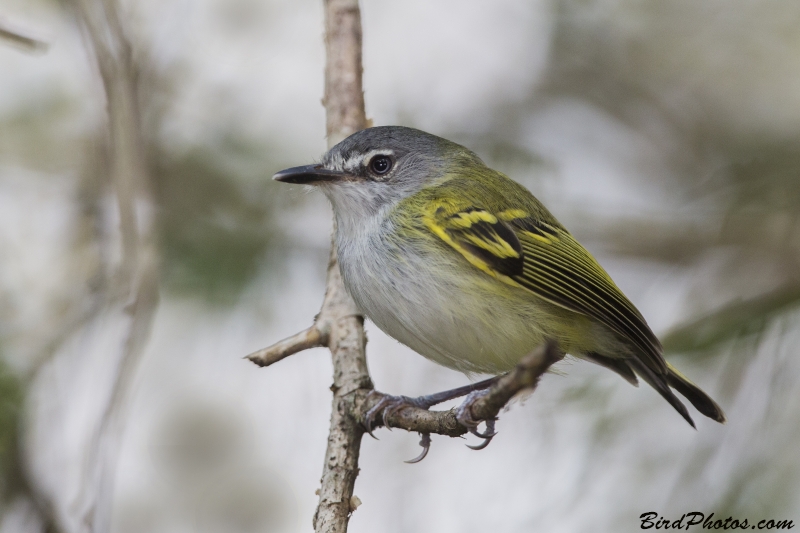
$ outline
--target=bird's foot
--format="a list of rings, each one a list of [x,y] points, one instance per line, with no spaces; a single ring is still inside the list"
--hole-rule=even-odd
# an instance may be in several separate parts
[[[388,419],[396,412],[407,407],[414,407],[427,410],[432,405],[429,398],[425,396],[417,398],[412,398],[404,396],[395,396],[385,395],[380,401],[365,414],[364,425],[367,433],[377,440],[372,432],[374,428],[375,420],[380,412],[385,428],[392,429]],[[431,437],[429,433],[421,433],[420,445],[422,449],[421,453],[415,458],[404,462],[411,464],[420,462],[426,457],[430,449],[431,443]]]
[[[402,396],[383,395],[380,401],[365,413],[364,425],[368,434],[375,438],[372,432],[378,413],[382,414],[383,424],[391,430],[391,426],[386,420],[393,414],[406,407],[414,407],[426,410],[440,403],[472,393],[476,391],[484,390],[491,386],[499,377],[495,377],[461,387],[441,392],[414,398]],[[373,391],[370,395],[380,393]]]
[[[426,410],[435,405],[456,398],[488,389],[499,377],[495,377],[465,386],[438,393],[413,398],[405,396],[398,396],[384,395],[378,403],[367,411],[364,417],[364,427],[369,435],[377,439],[373,433],[375,422],[380,413],[384,426],[391,429],[388,419],[394,414],[407,407],[414,407]],[[477,447],[469,446],[474,449],[481,449],[485,447],[494,435],[494,419],[486,422],[487,430],[485,434],[477,431],[479,421],[470,425],[464,424],[470,432],[487,441]],[[431,438],[429,433],[422,433],[420,443],[422,450],[419,456],[406,462],[411,463],[417,463],[425,458],[430,448]],[[468,420],[472,420],[470,412]],[[380,394],[374,391],[370,394]],[[465,402],[469,402],[469,395]]]
[[[401,396],[383,395],[380,401],[366,412],[363,425],[370,436],[377,439],[373,433],[376,419],[380,413],[384,426],[391,430],[391,426],[388,420],[395,413],[407,407],[414,407],[427,410],[431,405],[425,402],[426,397],[413,398],[405,396]],[[373,391],[370,395],[379,393]]]
[[[487,393],[485,389],[471,392],[460,406],[456,409],[456,419],[472,434],[484,440],[481,444],[475,445],[466,445],[473,450],[481,450],[487,447],[496,434],[495,427],[496,418],[492,418],[484,420],[475,418],[472,413],[472,405],[481,397]],[[481,422],[485,423],[486,428],[485,432],[479,432],[478,428]]]

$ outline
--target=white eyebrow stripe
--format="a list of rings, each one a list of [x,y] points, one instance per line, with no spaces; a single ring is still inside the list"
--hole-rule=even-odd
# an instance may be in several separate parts
[[[377,155],[381,155],[394,156],[394,151],[389,149],[378,149],[369,151],[365,154],[356,156],[344,162],[343,168],[352,172],[359,168],[364,161],[368,161]]]

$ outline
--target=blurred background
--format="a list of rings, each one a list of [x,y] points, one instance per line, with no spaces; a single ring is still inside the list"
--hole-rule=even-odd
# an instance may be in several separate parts
[[[324,152],[322,5],[321,0],[142,0],[134,2],[2,0],[0,15],[0,532],[290,532],[310,530],[328,429],[331,365],[325,349],[310,350],[261,370],[241,357],[309,326],[322,300],[331,221],[322,195],[269,180],[281,168],[312,162]],[[352,516],[350,532],[635,531],[642,513],[654,511],[673,520],[690,511],[749,519],[800,519],[800,357],[800,3],[784,1],[479,0],[363,0],[366,112],[376,123],[417,127],[460,142],[529,188],[594,253],[664,341],[668,358],[721,403],[730,421],[723,427],[694,413],[699,430],[693,431],[652,389],[632,387],[610,372],[585,362],[567,361],[532,396],[501,415],[498,437],[482,452],[468,450],[462,440],[435,437],[429,458],[414,466],[402,462],[418,454],[418,435],[378,430],[379,442],[365,438],[356,493],[364,503]],[[376,387],[388,393],[418,395],[464,384],[467,378],[424,360],[368,324],[368,359]]]

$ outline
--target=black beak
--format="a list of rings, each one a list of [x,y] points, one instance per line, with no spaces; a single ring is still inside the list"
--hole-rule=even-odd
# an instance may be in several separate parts
[[[273,177],[274,180],[287,183],[300,184],[311,184],[322,181],[335,181],[343,178],[347,175],[344,172],[331,170],[325,168],[321,165],[310,165],[295,167],[283,170],[277,173]]]

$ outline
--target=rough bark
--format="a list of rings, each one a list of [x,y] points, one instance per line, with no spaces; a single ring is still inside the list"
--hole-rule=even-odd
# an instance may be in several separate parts
[[[363,319],[344,287],[336,258],[335,248],[332,244],[327,280],[327,290],[320,317],[324,319],[333,361],[334,373],[332,412],[318,504],[313,523],[315,531],[319,533],[345,533],[353,506],[353,492],[358,470],[358,461],[363,428],[354,415],[355,391],[362,390],[367,391],[373,388],[367,368],[365,351],[366,339],[363,328]],[[359,5],[357,0],[325,0],[325,29],[326,59],[324,104],[326,109],[327,137],[329,147],[353,133],[366,127],[362,79],[361,43],[362,37]]]

